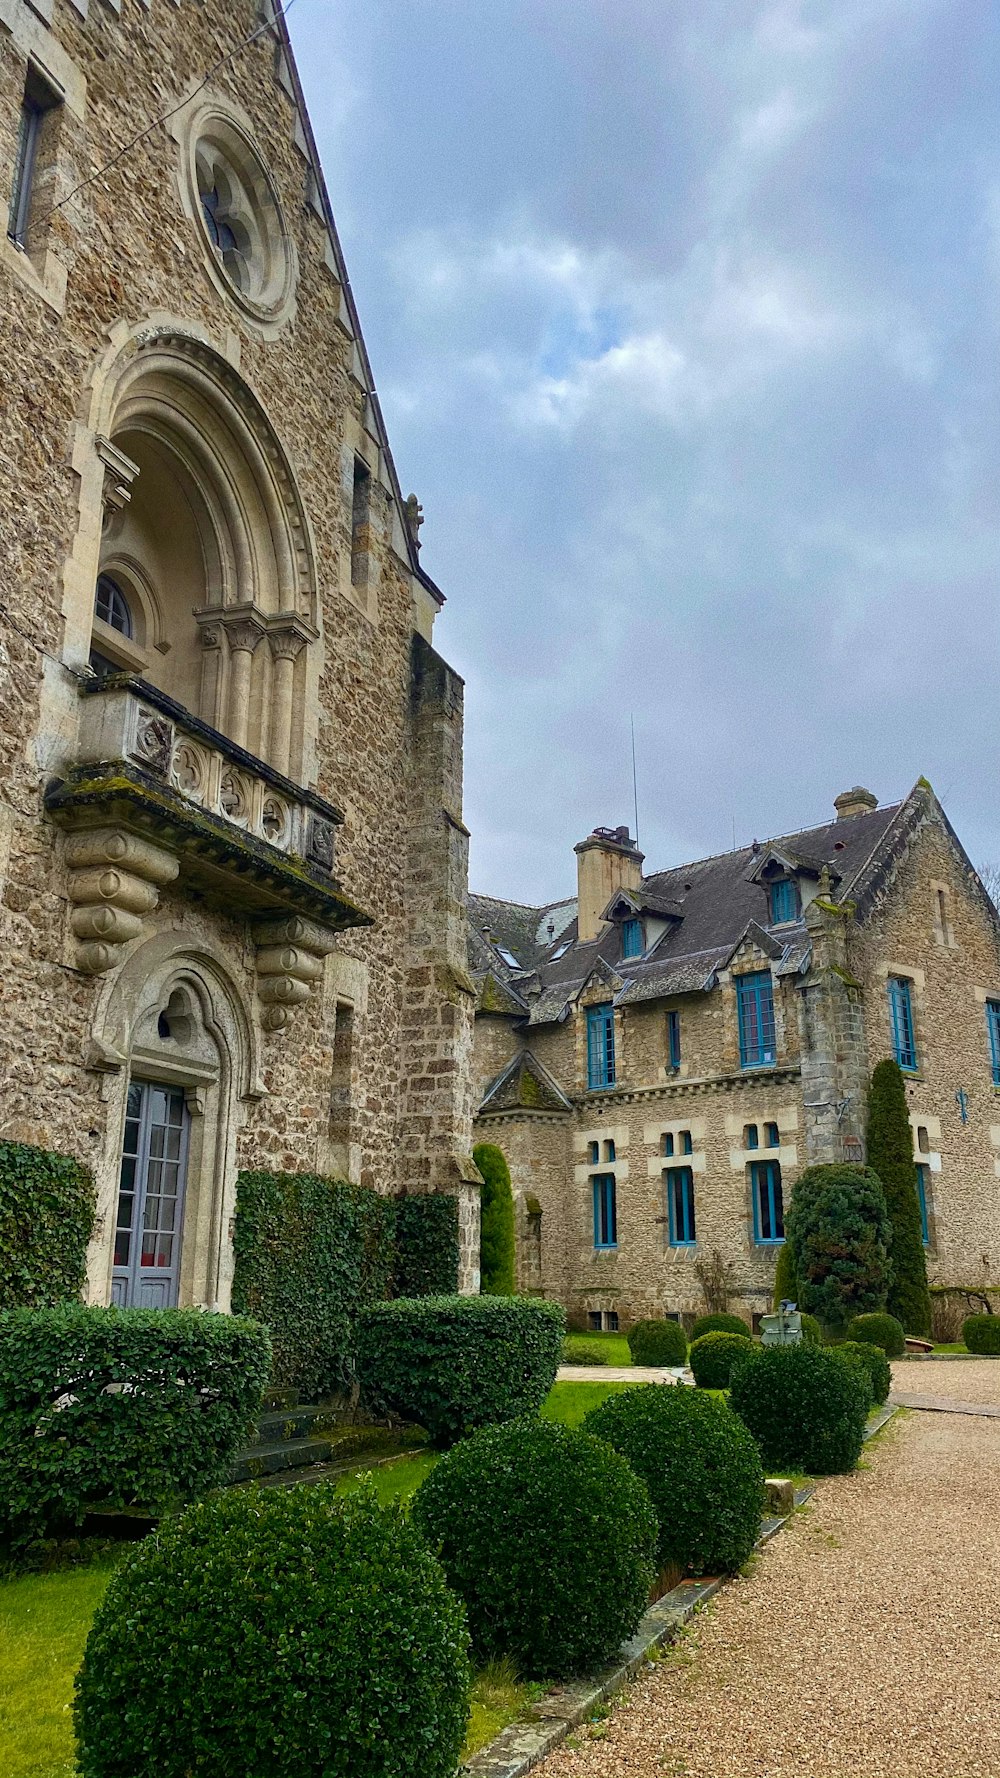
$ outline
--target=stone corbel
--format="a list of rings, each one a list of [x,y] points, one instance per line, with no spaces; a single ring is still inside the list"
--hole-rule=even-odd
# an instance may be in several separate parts
[[[106,438],[99,435],[94,442],[97,454],[104,466],[104,480],[102,496],[103,516],[103,529],[106,536],[111,535],[120,524],[122,515],[131,498],[131,486],[139,472],[139,466]]]
[[[263,1006],[262,1023],[266,1030],[279,1031],[287,1024],[295,1007],[307,1000],[318,982],[322,979],[325,957],[334,948],[335,938],[331,930],[300,916],[260,921],[254,929],[258,993]]]
[[[177,878],[179,859],[150,842],[113,827],[73,833],[66,840],[65,858],[69,871],[69,898],[74,905],[69,924],[78,944],[76,966],[87,975],[102,974],[115,965],[122,946],[141,935],[144,919],[157,908],[159,890]]]

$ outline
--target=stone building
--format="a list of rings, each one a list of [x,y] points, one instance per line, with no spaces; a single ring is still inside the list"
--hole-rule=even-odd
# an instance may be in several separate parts
[[[541,908],[472,896],[471,965],[480,989],[475,1044],[478,1139],[498,1142],[510,1162],[517,1200],[520,1283],[562,1299],[575,1325],[614,1327],[645,1315],[701,1312],[706,1268],[726,1275],[734,1306],[754,1316],[769,1308],[785,1203],[800,1169],[814,1162],[863,1161],[867,1077],[878,1059],[895,1054],[906,1076],[931,1282],[980,1288],[1000,1283],[1000,920],[930,787],[923,779],[902,803],[883,808],[862,788],[837,796],[834,822],[649,876],[627,829],[598,829],[577,847],[577,897]]]
[[[9,221],[0,245],[3,396],[0,418],[0,941],[3,951],[0,1135],[75,1154],[94,1168],[100,1197],[89,1284],[94,1301],[228,1306],[235,1180],[239,1168],[320,1169],[388,1190],[447,1190],[460,1198],[465,1288],[477,1280],[478,1212],[469,1079],[474,997],[466,966],[466,834],[461,815],[462,686],[430,640],[441,595],[418,562],[418,504],[402,500],[284,22],[257,0],[0,0],[0,186]]]

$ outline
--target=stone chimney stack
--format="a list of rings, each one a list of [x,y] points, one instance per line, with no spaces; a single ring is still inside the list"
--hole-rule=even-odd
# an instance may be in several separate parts
[[[574,848],[578,861],[578,939],[585,943],[597,938],[605,926],[601,912],[619,888],[635,890],[641,886],[644,855],[638,851],[627,826],[613,828],[597,828]]]
[[[836,797],[834,803],[837,819],[842,820],[873,811],[878,808],[878,798],[864,787],[856,786]]]

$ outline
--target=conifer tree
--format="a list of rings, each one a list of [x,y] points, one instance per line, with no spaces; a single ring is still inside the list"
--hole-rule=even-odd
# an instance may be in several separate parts
[[[799,1288],[799,1307],[832,1332],[839,1333],[856,1314],[883,1310],[891,1277],[890,1245],[893,1233],[881,1184],[871,1169],[839,1164],[818,1164],[805,1169],[796,1180],[785,1216],[786,1245],[792,1249],[792,1261]]]
[[[501,1148],[491,1144],[478,1144],[473,1151],[473,1161],[483,1177],[481,1200],[481,1244],[480,1265],[482,1294],[511,1295],[515,1293],[515,1231],[513,1197],[508,1166]]]
[[[772,1308],[776,1311],[784,1299],[798,1303],[799,1289],[795,1268],[795,1262],[791,1244],[787,1239],[779,1249],[775,1273]]]
[[[911,1335],[929,1336],[931,1313],[912,1138],[903,1075],[894,1059],[879,1061],[873,1072],[869,1091],[867,1133],[867,1163],[882,1182],[893,1230],[892,1256],[893,1276],[886,1307]]]

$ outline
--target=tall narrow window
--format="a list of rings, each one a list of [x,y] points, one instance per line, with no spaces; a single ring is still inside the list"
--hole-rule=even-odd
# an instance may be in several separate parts
[[[22,101],[7,231],[10,239],[23,249],[28,249],[33,205],[45,161],[44,142],[47,120],[61,102],[60,96],[44,79],[37,70],[29,66]]]
[[[684,1130],[680,1132],[680,1150],[683,1155],[690,1155],[693,1151],[693,1144],[692,1135],[690,1130]]]
[[[775,1027],[772,978],[768,971],[760,971],[738,977],[737,982],[740,1062],[742,1070],[774,1065],[775,1060]]]
[[[1000,1086],[1000,1001],[987,1001],[986,1006],[986,1016],[991,1060],[992,1078],[994,1086]]]
[[[669,1242],[671,1246],[694,1246],[696,1238],[693,1175],[690,1167],[674,1167],[666,1170],[665,1177],[667,1204]]]
[[[355,456],[354,463],[352,513],[351,567],[352,584],[356,586],[367,584],[368,578],[371,515],[371,472],[363,460]]]
[[[617,1244],[616,1184],[614,1174],[604,1174],[593,1177],[593,1190],[594,1247],[600,1249],[616,1248]]]
[[[667,1132],[663,1134],[662,1143],[662,1151],[665,1157],[672,1157],[675,1152],[675,1138],[673,1132]]]
[[[744,1150],[756,1150],[759,1146],[759,1130],[757,1124],[749,1124],[744,1127]]]
[[[767,1122],[764,1127],[765,1139],[764,1146],[771,1148],[776,1148],[780,1146],[780,1139],[778,1127],[775,1122]]]
[[[676,1010],[670,1010],[667,1014],[667,1031],[668,1065],[671,1071],[676,1072],[680,1069],[681,1061],[681,1034],[680,1013]]]
[[[614,1009],[609,1003],[587,1008],[587,1054],[588,1090],[596,1090],[611,1087],[615,1084]]]
[[[591,1164],[598,1164],[600,1157],[600,1146],[598,1141],[591,1141],[589,1144],[589,1157]]]
[[[929,1166],[925,1163],[917,1163],[916,1168],[916,1177],[917,1193],[920,1210],[922,1237],[922,1242],[926,1247],[929,1243],[929,1225],[928,1204]]]
[[[910,980],[903,977],[889,977],[888,988],[894,1057],[901,1070],[914,1073],[917,1068],[917,1055],[915,1041]]]
[[[800,908],[800,900],[797,886],[793,879],[779,879],[771,885],[769,893],[770,905],[770,924],[775,925],[790,922],[798,919]]]
[[[622,957],[626,959],[641,956],[644,949],[642,922],[637,918],[630,918],[623,922],[622,929]]]
[[[780,1165],[775,1161],[761,1161],[750,1164],[754,1240],[757,1245],[773,1245],[784,1241],[783,1198]]]

